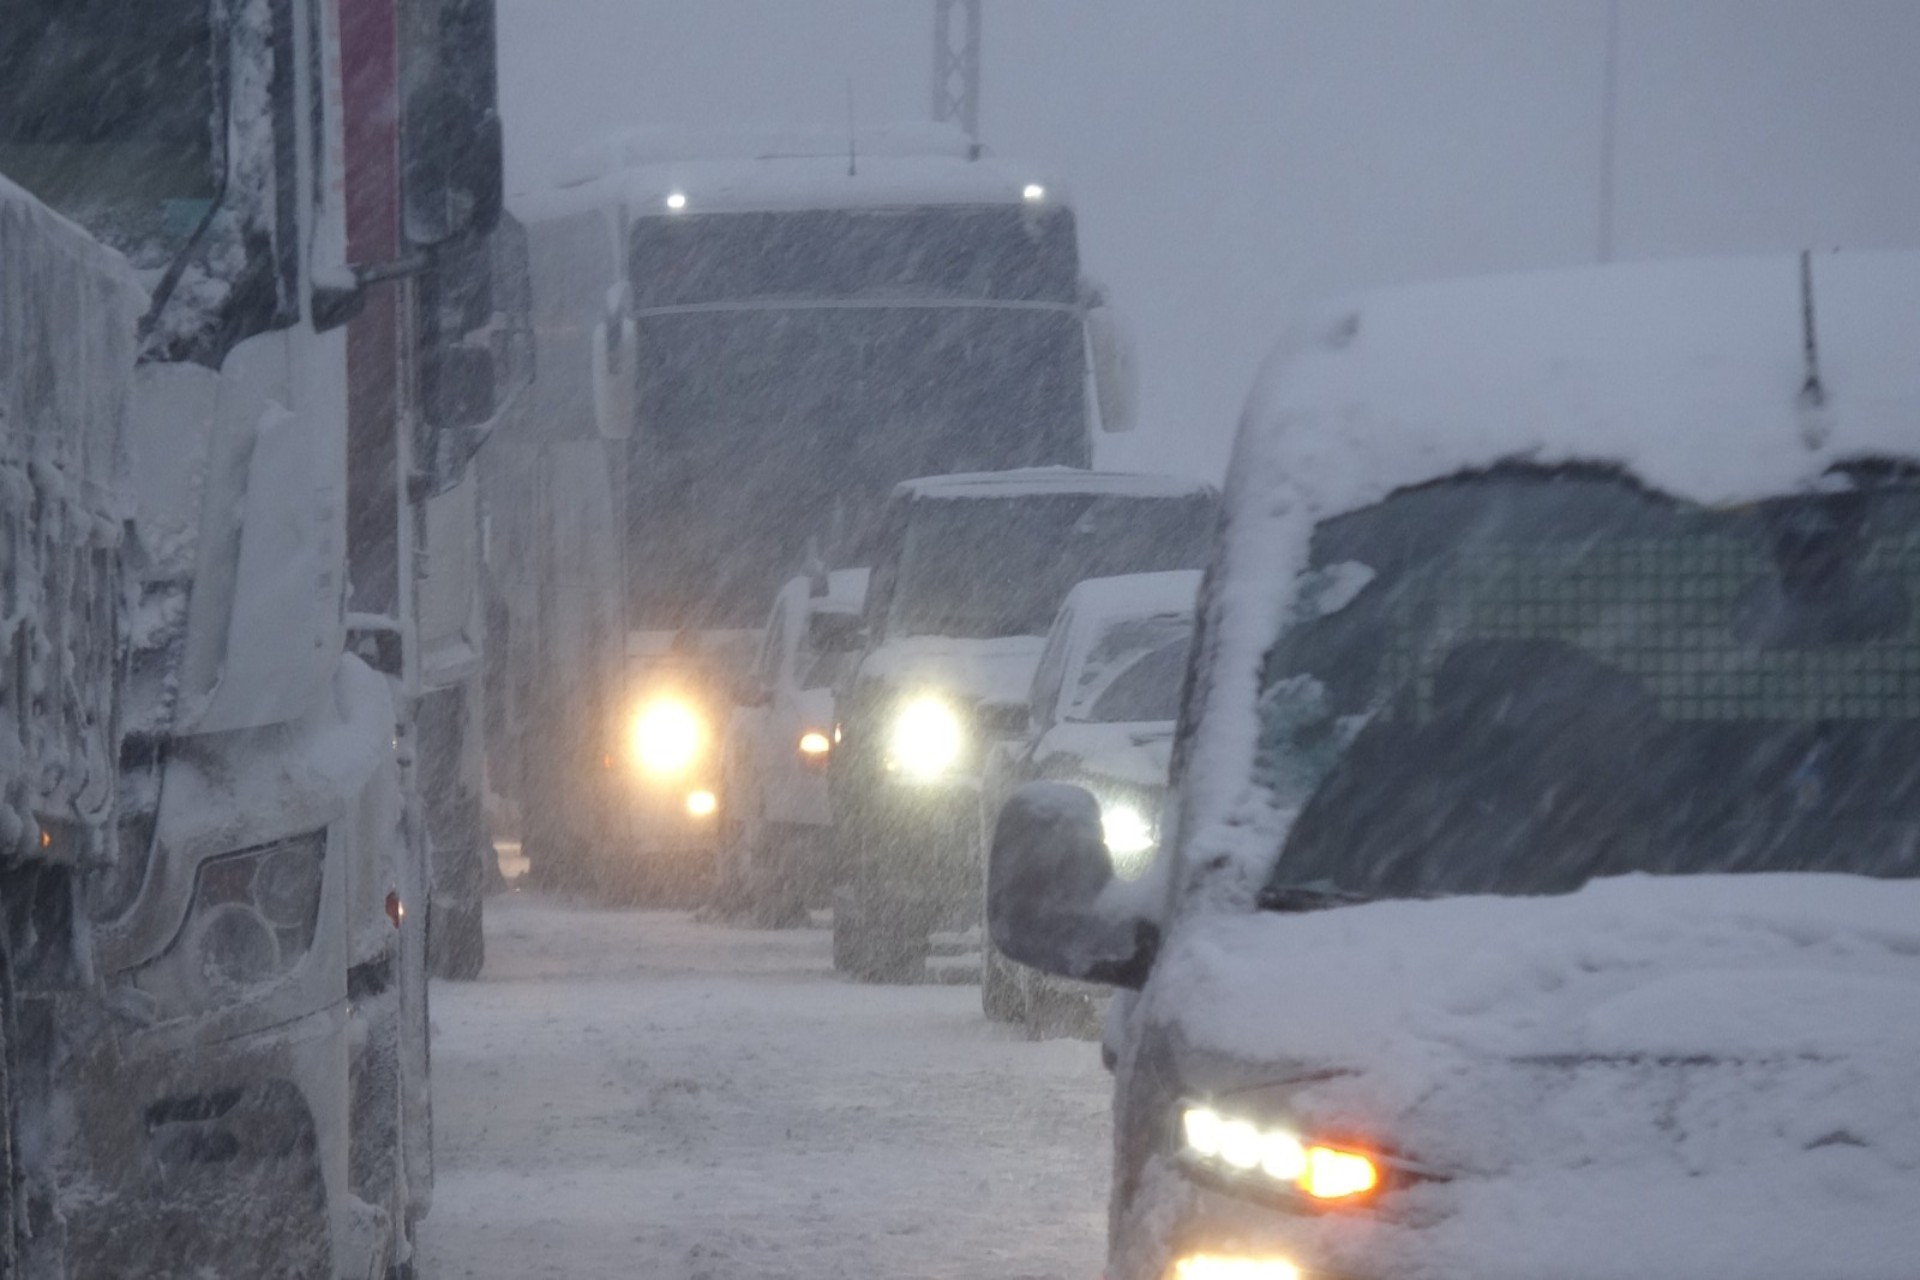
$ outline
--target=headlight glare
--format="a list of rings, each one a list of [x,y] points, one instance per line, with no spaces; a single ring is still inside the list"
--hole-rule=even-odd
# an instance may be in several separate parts
[[[1216,1255],[1194,1255],[1178,1259],[1172,1273],[1173,1280],[1300,1280],[1301,1273],[1293,1264],[1283,1259]]]
[[[1103,835],[1115,873],[1124,878],[1130,878],[1141,870],[1157,843],[1153,825],[1139,806],[1126,800],[1112,800],[1101,803]]]
[[[959,763],[965,747],[965,729],[959,716],[946,700],[935,695],[922,695],[907,701],[896,715],[888,743],[888,762],[891,767],[917,781],[933,780],[946,773]]]
[[[645,705],[636,719],[633,731],[633,746],[636,758],[645,772],[659,776],[670,776],[684,772],[696,761],[705,745],[706,727],[698,711],[686,701],[671,696],[657,698]]]
[[[1187,1105],[1181,1110],[1181,1132],[1187,1159],[1235,1175],[1254,1175],[1276,1186],[1289,1188],[1317,1200],[1347,1199],[1373,1191],[1380,1185],[1380,1169],[1374,1159],[1360,1152],[1313,1143],[1284,1128],[1266,1128],[1244,1118],[1228,1116],[1207,1105]]]

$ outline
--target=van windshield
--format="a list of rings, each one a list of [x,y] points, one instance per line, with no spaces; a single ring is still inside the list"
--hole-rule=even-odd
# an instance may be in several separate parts
[[[1157,497],[1055,493],[1015,497],[926,500],[914,503],[900,557],[898,581],[887,620],[888,634],[980,638],[1045,635],[1068,592],[1082,579],[1203,567],[1211,544],[1214,503],[1210,496]]]
[[[1637,872],[1837,871],[1889,877],[1920,876],[1920,487],[1879,487],[1712,511],[1654,495],[1609,472],[1502,470],[1413,490],[1319,527],[1296,615],[1268,654],[1261,680],[1259,774],[1294,818],[1268,887],[1280,899],[1305,885],[1339,898],[1566,892],[1597,876]]]

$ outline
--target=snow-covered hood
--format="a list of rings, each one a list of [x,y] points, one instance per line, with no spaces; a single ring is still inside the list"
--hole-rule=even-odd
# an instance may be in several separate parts
[[[1163,788],[1167,783],[1174,728],[1172,722],[1107,723],[1064,722],[1048,730],[1041,738],[1034,755],[1051,769],[1051,763],[1071,759],[1081,773],[1144,788]]]
[[[1566,897],[1383,903],[1303,915],[1192,916],[1178,924],[1146,997],[1150,1033],[1167,1037],[1185,1088],[1311,1133],[1357,1135],[1438,1171],[1445,1179],[1392,1192],[1374,1215],[1330,1215],[1312,1225],[1315,1263],[1398,1277],[1670,1277],[1676,1280],[1912,1280],[1920,1240],[1920,884],[1839,876],[1775,875],[1613,879]]]
[[[902,689],[934,689],[969,701],[1002,706],[1026,704],[1045,639],[1026,636],[981,639],[917,636],[883,642],[868,654],[860,667],[859,680],[863,683],[879,683]]]

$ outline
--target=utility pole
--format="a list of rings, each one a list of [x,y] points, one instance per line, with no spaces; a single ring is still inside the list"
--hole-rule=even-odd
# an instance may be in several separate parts
[[[1611,263],[1615,250],[1615,227],[1618,94],[1620,47],[1620,0],[1608,0],[1603,72],[1600,165],[1598,199],[1598,258],[1601,263]]]
[[[977,154],[979,144],[981,21],[981,0],[935,0],[935,34],[932,115],[935,122],[957,121],[973,143]],[[954,11],[961,13],[957,32]]]

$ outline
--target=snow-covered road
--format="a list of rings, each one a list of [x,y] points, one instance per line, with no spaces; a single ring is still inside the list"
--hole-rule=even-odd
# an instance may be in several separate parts
[[[685,915],[592,909],[517,893],[488,902],[486,971],[478,984],[435,983],[433,998],[438,1179],[433,1213],[421,1228],[422,1280],[541,1277],[701,1280],[886,1278],[890,1280],[1091,1280],[1100,1270],[1109,1151],[1108,1082],[1094,1045],[1073,1039],[1034,1043],[982,1020],[974,987],[870,988],[834,976],[826,931],[754,932],[693,923]]]

